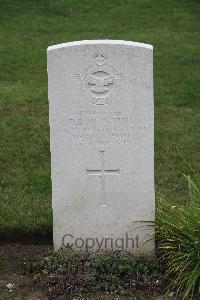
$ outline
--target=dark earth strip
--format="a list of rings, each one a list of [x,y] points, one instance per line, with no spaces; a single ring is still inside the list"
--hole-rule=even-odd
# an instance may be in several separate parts
[[[41,245],[53,244],[53,231],[51,230],[43,230],[35,232],[33,231],[12,230],[7,230],[9,231],[0,231],[0,244],[12,244],[12,243],[29,245],[33,244],[36,245],[40,244]]]
[[[48,299],[44,292],[33,282],[33,276],[32,263],[38,259],[39,257],[47,255],[52,248],[52,244],[42,245],[24,245],[19,243],[17,244],[10,244],[4,245],[0,244],[0,300],[46,300]],[[123,300],[138,299],[142,300],[147,299],[141,295],[134,295],[131,297],[120,297],[104,293],[99,293],[95,295],[84,295],[69,297],[62,296],[57,300],[69,299],[73,300],[94,299],[112,300],[117,299]],[[179,298],[160,296],[162,297],[152,297],[148,296],[148,300],[153,299],[161,300],[170,299],[177,299]]]

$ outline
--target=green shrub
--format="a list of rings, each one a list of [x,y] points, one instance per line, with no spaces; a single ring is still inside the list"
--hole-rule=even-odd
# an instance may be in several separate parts
[[[192,181],[190,177],[184,175],[187,179],[189,187],[189,200],[182,205],[172,205],[165,199],[161,196],[159,197],[157,205],[158,206],[157,210],[156,231],[157,233],[156,238],[158,245],[158,247],[161,251],[161,259],[166,262],[167,269],[166,276],[174,278],[170,287],[176,288],[179,293],[182,293],[184,298],[189,296],[193,297],[196,290],[199,289],[200,283],[200,191],[197,185]]]

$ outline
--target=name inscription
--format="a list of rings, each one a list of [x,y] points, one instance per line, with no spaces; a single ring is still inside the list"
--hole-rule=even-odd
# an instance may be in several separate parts
[[[143,130],[146,128],[139,128],[137,124],[137,129],[135,127],[135,123],[134,116],[128,116],[124,113],[118,110],[114,111],[100,111],[93,109],[95,110],[78,110],[71,114],[67,116],[66,121],[66,126],[64,130],[71,142],[76,145],[85,145],[83,144],[99,146],[102,145],[107,146],[113,144],[127,144],[131,141],[133,132],[135,129]]]

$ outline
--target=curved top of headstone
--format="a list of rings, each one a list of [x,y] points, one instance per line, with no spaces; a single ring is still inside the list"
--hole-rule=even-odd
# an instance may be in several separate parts
[[[53,45],[48,47],[47,50],[48,51],[59,49],[67,47],[77,46],[84,45],[95,45],[99,44],[110,45],[121,45],[139,47],[149,49],[153,49],[153,46],[149,44],[146,44],[137,42],[121,40],[110,40],[106,39],[104,40],[88,40],[76,41],[64,43]]]

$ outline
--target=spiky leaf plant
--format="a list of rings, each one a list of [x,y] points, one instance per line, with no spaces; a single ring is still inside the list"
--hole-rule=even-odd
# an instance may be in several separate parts
[[[189,191],[189,200],[181,206],[176,205],[172,205],[163,197],[159,195],[158,203],[156,227],[157,234],[156,237],[158,243],[158,247],[161,251],[161,257],[166,263],[167,270],[166,273],[167,276],[172,276],[173,279],[170,287],[176,288],[178,292],[182,293],[184,298],[189,297],[193,297],[194,293],[199,290],[200,284],[200,191],[197,185],[193,182],[189,176],[184,175],[188,181]]]

